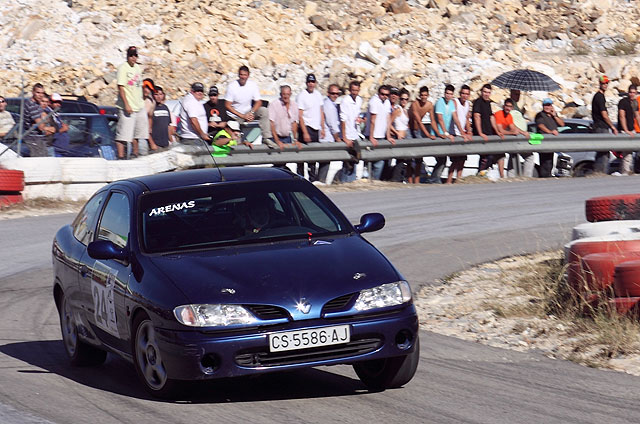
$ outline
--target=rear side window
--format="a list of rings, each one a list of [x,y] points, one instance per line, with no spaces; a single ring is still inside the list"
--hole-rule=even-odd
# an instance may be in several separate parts
[[[76,144],[84,144],[87,139],[87,134],[89,133],[88,124],[88,119],[85,117],[63,117],[63,120],[67,123],[69,128],[68,133],[71,143]]]
[[[80,242],[85,245],[92,241],[98,216],[103,205],[106,196],[106,192],[102,192],[97,194],[87,202],[79,214],[77,215],[72,224],[74,237]]]
[[[126,247],[129,235],[130,219],[129,202],[126,195],[115,191],[110,197],[103,213],[98,232],[98,239],[103,240],[108,240],[112,242],[117,246],[121,248]]]

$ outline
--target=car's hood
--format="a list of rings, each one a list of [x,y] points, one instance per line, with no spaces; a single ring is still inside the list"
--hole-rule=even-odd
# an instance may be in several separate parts
[[[327,301],[339,296],[393,281],[397,281],[400,277],[397,271],[380,252],[358,235],[325,240],[284,242],[153,257],[153,263],[181,289],[192,303],[268,304],[281,306],[289,310],[302,298],[308,299],[315,310]]]

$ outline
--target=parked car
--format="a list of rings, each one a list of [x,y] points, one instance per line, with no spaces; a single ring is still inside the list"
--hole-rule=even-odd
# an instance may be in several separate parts
[[[112,107],[102,107],[90,102],[84,96],[73,96],[63,95],[63,100],[61,106],[61,113],[90,113],[106,115],[117,115],[113,111]],[[15,97],[11,98],[6,98],[7,104],[7,109],[11,112],[19,115],[20,109],[21,98]]]
[[[561,154],[571,158],[571,175],[577,177],[581,177],[589,175],[594,172],[596,155],[596,151],[566,152]],[[557,129],[561,133],[593,133],[592,120],[583,119],[569,118],[564,120],[566,125]],[[615,172],[619,172],[621,165],[620,159],[611,151],[609,159],[609,164],[607,173],[611,174]],[[640,157],[636,154],[634,163],[635,173],[640,172]],[[534,132],[536,131],[535,123],[529,123],[529,131]]]
[[[409,285],[384,255],[361,235],[383,229],[384,217],[379,213],[365,214],[354,227],[324,193],[296,174],[275,168],[235,168],[172,172],[114,182],[100,189],[87,203],[72,223],[60,229],[53,240],[54,299],[58,309],[65,351],[72,364],[96,365],[104,362],[108,351],[132,361],[143,385],[154,396],[173,397],[181,380],[202,380],[251,375],[325,365],[351,364],[364,384],[373,390],[400,387],[413,379],[419,360],[418,321]]]
[[[62,113],[61,118],[69,127],[67,141],[54,141],[51,147],[51,155],[59,157],[103,157],[107,159],[115,159],[115,130],[117,119],[110,115],[104,115],[93,113]],[[17,152],[17,143],[18,131],[13,131],[10,136],[2,140],[3,144],[10,145],[13,150]],[[30,153],[27,145],[22,142],[20,150],[23,157],[29,157]]]

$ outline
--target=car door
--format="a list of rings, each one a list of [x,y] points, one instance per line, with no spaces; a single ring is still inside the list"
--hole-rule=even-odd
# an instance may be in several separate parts
[[[81,282],[85,307],[85,316],[90,325],[93,334],[102,342],[118,350],[127,351],[128,347],[123,339],[127,338],[127,322],[124,303],[131,273],[131,265],[126,261],[114,259],[93,259],[85,252],[82,259]],[[109,240],[119,248],[127,248],[130,231],[130,201],[128,195],[123,191],[114,190],[110,192],[97,226],[94,240]]]

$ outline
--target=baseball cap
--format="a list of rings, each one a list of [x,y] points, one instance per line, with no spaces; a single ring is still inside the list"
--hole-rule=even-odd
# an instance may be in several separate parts
[[[239,131],[240,129],[239,123],[236,121],[231,120],[227,122],[227,126],[231,129],[235,131]]]
[[[315,76],[313,73],[309,73],[306,78],[306,82],[315,82],[317,81]]]
[[[543,105],[549,105],[553,104],[553,100],[549,98],[544,98],[542,102]]]
[[[219,94],[218,89],[216,86],[211,86],[208,93],[209,96],[217,96]]]
[[[399,94],[399,88],[397,87],[390,87],[390,94]]]
[[[195,92],[204,92],[204,86],[203,84],[199,82],[196,82],[191,85],[191,90]]]
[[[60,94],[56,93],[53,93],[51,96],[51,101],[59,101],[61,102],[63,100]]]
[[[610,82],[609,78],[605,75],[603,75],[599,77],[600,84],[601,83],[608,83]]]
[[[138,54],[137,49],[135,46],[130,46],[127,50],[127,57],[136,56],[137,58]]]

